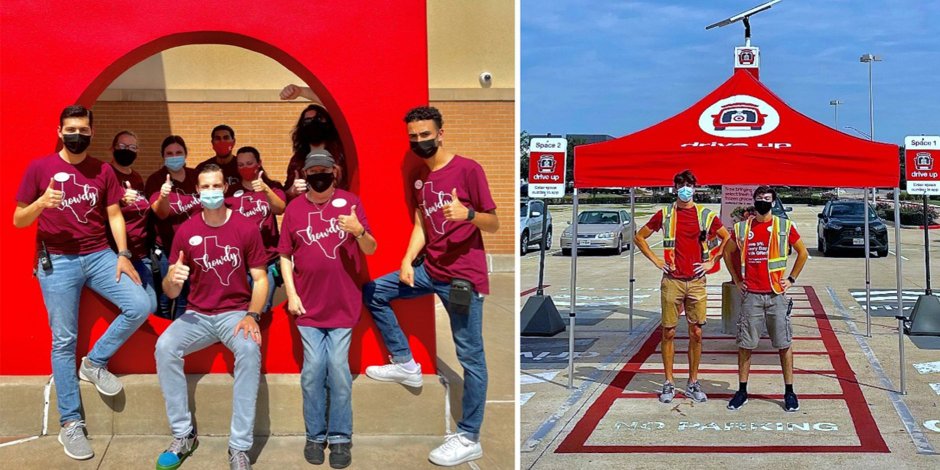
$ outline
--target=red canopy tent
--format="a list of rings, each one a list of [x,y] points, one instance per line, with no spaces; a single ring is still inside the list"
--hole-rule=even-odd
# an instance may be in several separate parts
[[[898,187],[900,173],[898,146],[860,139],[825,126],[794,110],[745,69],[738,68],[726,82],[689,108],[677,115],[641,131],[613,140],[575,147],[573,214],[577,214],[577,189],[582,188],[617,187],[672,187],[674,174],[686,169],[692,170],[701,185],[729,185],[758,184],[795,186]],[[572,244],[571,301],[569,339],[569,388],[573,372],[574,324],[577,295],[577,248]],[[633,327],[634,258],[635,250],[631,248],[629,314],[631,332]],[[870,300],[870,271],[868,263],[868,222],[866,217],[865,234],[866,268],[866,290]],[[572,240],[577,240],[577,215],[572,216]],[[901,308],[900,260],[898,260],[898,307]],[[899,216],[895,210],[895,246],[899,239]],[[634,193],[631,188],[631,219],[634,215]],[[868,307],[868,335],[871,331],[870,301]]]
[[[651,127],[617,139],[574,148],[574,180],[576,188],[609,187],[645,187],[672,186],[672,176],[684,169],[692,169],[700,184],[761,184],[799,186],[894,187],[899,183],[898,146],[860,139],[825,126],[794,110],[744,69],[738,69],[730,79],[685,111]]]

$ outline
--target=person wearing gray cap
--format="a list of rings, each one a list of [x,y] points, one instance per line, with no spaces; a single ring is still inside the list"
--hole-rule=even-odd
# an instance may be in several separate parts
[[[278,251],[280,255],[281,270],[288,299],[288,312],[295,316],[304,351],[301,380],[306,438],[303,457],[311,464],[323,464],[327,445],[330,452],[329,462],[332,468],[344,468],[351,463],[352,414],[351,401],[352,379],[347,361],[353,327],[358,323],[362,306],[362,287],[368,280],[364,256],[375,253],[377,243],[371,234],[362,204],[357,195],[336,187],[337,165],[331,153],[322,149],[312,151],[306,156],[303,167],[308,190],[288,203],[283,217]]]
[[[411,387],[422,387],[421,367],[414,360],[406,338],[389,303],[398,298],[412,298],[437,293],[448,313],[458,359],[464,370],[462,413],[457,433],[446,436],[445,442],[430,453],[429,460],[437,465],[452,466],[481,458],[483,453],[479,440],[486,400],[487,374],[482,334],[483,296],[489,293],[488,275],[482,232],[496,232],[500,226],[483,169],[479,163],[446,150],[443,144],[442,116],[436,108],[418,107],[408,111],[405,120],[412,154],[424,163],[408,184],[414,188],[415,215],[411,238],[399,271],[385,275],[364,286],[364,299],[391,355],[392,364],[367,367],[365,375],[376,380],[401,383]]]

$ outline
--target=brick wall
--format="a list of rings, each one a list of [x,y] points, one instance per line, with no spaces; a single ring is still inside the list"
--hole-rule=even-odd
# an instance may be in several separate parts
[[[96,135],[90,150],[91,154],[109,162],[108,148],[114,135],[122,129],[129,129],[138,135],[140,153],[134,167],[145,179],[162,165],[159,146],[166,136],[176,134],[182,136],[187,144],[189,152],[187,163],[191,167],[214,154],[211,148],[210,131],[217,124],[225,123],[235,129],[237,146],[252,145],[261,153],[266,172],[274,179],[283,181],[291,151],[290,131],[307,102],[248,102],[228,103],[100,101],[94,105]],[[515,213],[513,172],[515,165],[514,103],[510,102],[444,101],[431,103],[442,111],[445,119],[445,143],[450,150],[479,161],[486,172],[502,224],[499,234],[484,236],[488,252],[494,254],[513,254],[515,247],[514,239]]]

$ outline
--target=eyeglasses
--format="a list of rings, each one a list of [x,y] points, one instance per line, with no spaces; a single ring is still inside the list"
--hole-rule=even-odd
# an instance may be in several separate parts
[[[138,146],[136,145],[131,144],[133,145],[118,144],[115,148],[121,150],[126,150],[124,149],[130,150],[135,152],[138,151]]]
[[[322,123],[326,123],[328,118],[324,115],[318,115],[314,117],[309,117],[303,118],[302,123],[305,124],[315,121],[321,122]]]
[[[769,194],[767,194],[767,195],[755,197],[755,201],[760,201],[773,202],[773,196]]]

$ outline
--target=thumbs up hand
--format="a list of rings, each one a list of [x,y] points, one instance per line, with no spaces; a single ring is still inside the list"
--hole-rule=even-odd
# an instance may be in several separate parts
[[[445,205],[443,209],[443,213],[447,221],[466,221],[469,211],[459,200],[456,188],[452,190],[451,196],[452,200],[450,204]]]
[[[337,218],[340,229],[355,236],[363,234],[364,228],[360,222],[356,213],[357,205],[352,205],[350,209],[349,215],[341,215]]]
[[[308,186],[304,175],[302,171],[297,170],[295,173],[295,178],[291,189],[294,193],[298,195],[307,192]]]
[[[167,173],[166,182],[161,186],[160,193],[160,198],[166,198],[172,190],[173,184],[171,180],[171,176]]]
[[[270,188],[264,182],[262,177],[264,172],[263,171],[259,171],[257,178],[251,182],[251,187],[252,191],[258,192],[267,193]]]
[[[44,209],[58,207],[62,200],[63,196],[63,191],[54,189],[55,182],[53,178],[50,178],[49,184],[42,195],[39,199],[40,206]]]
[[[131,205],[135,204],[139,196],[138,191],[132,189],[131,185],[129,181],[125,181],[124,184],[125,188],[125,192],[121,202],[125,205]]]
[[[184,252],[181,249],[177,262],[170,266],[168,274],[170,277],[172,283],[178,286],[182,286],[186,281],[190,273],[190,267],[186,264]]]

